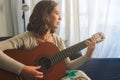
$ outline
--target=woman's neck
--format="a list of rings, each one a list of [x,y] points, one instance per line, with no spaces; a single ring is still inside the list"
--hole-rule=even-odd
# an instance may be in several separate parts
[[[52,42],[53,44],[53,36],[50,32],[49,30],[44,36],[38,36],[37,39],[39,42]]]

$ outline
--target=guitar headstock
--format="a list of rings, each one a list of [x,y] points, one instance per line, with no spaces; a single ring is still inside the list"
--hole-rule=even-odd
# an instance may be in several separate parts
[[[92,35],[92,39],[97,43],[98,43],[104,40],[105,38],[104,34],[101,32],[97,32],[99,33],[94,33],[96,34]]]

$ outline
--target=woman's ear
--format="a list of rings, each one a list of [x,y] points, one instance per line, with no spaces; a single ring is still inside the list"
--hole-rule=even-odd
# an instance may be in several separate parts
[[[48,24],[50,22],[49,15],[47,15],[46,20]]]

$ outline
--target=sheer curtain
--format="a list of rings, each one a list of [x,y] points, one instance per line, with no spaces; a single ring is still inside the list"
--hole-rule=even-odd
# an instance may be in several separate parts
[[[93,34],[97,32],[103,32],[105,36],[105,40],[102,42],[97,44],[93,56],[95,58],[119,58],[120,56],[120,36],[119,38],[120,30],[120,13],[119,9],[120,5],[119,6],[120,1],[118,0],[61,0],[61,8],[62,20],[59,31],[60,36],[66,41],[66,45],[69,46],[70,46],[89,37]],[[84,49],[83,52],[85,51]]]
[[[11,5],[9,5],[10,1],[6,0],[0,0],[0,36],[8,36],[13,35],[12,31],[13,33],[11,21],[10,10],[9,6]],[[8,27],[8,25],[9,25],[9,26]]]
[[[24,32],[24,28],[23,30],[24,26],[21,24],[23,24],[22,19],[22,12],[21,8],[22,2],[21,0],[0,0],[0,8],[1,16],[0,14],[1,23],[0,21],[1,24],[0,29],[1,27],[1,31],[0,31],[2,36],[13,36],[17,34],[23,33]]]
[[[66,46],[70,46],[80,41],[80,26],[79,19],[80,21],[78,14],[79,16],[79,0],[61,0],[61,3],[60,2],[60,1],[59,1],[61,9],[61,13],[62,19],[61,24],[59,30],[59,35],[62,37],[66,44]]]
[[[88,32],[87,34],[91,34],[97,32],[102,32],[104,33],[106,38],[105,39],[102,43],[98,44],[94,53],[93,57],[97,57],[101,58],[105,57],[109,58],[113,57],[111,58],[119,58],[120,56],[119,51],[120,53],[120,39],[118,35],[119,33],[120,35],[120,24],[119,20],[120,14],[119,7],[120,7],[119,3],[120,1],[118,0],[86,0],[86,4],[87,8],[86,9],[86,14],[88,14],[83,16],[86,16],[87,27],[89,27],[85,29],[84,26],[81,25],[81,31],[82,29],[84,30],[88,30],[85,32],[89,31]],[[81,34],[81,36],[85,36],[83,35]],[[80,0],[82,1],[84,0]]]
[[[13,29],[14,35],[20,34],[24,32],[24,20],[23,15],[22,4],[22,0],[10,0],[10,7],[11,15],[12,19],[11,17]]]

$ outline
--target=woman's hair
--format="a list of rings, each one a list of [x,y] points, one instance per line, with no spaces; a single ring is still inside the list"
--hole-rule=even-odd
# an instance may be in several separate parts
[[[54,10],[55,6],[59,5],[54,1],[52,0],[43,0],[41,1],[35,6],[31,15],[29,21],[27,28],[28,31],[31,31],[40,35],[40,36],[44,36],[48,30],[49,28],[50,27],[46,26],[48,24],[47,15],[48,15]]]

